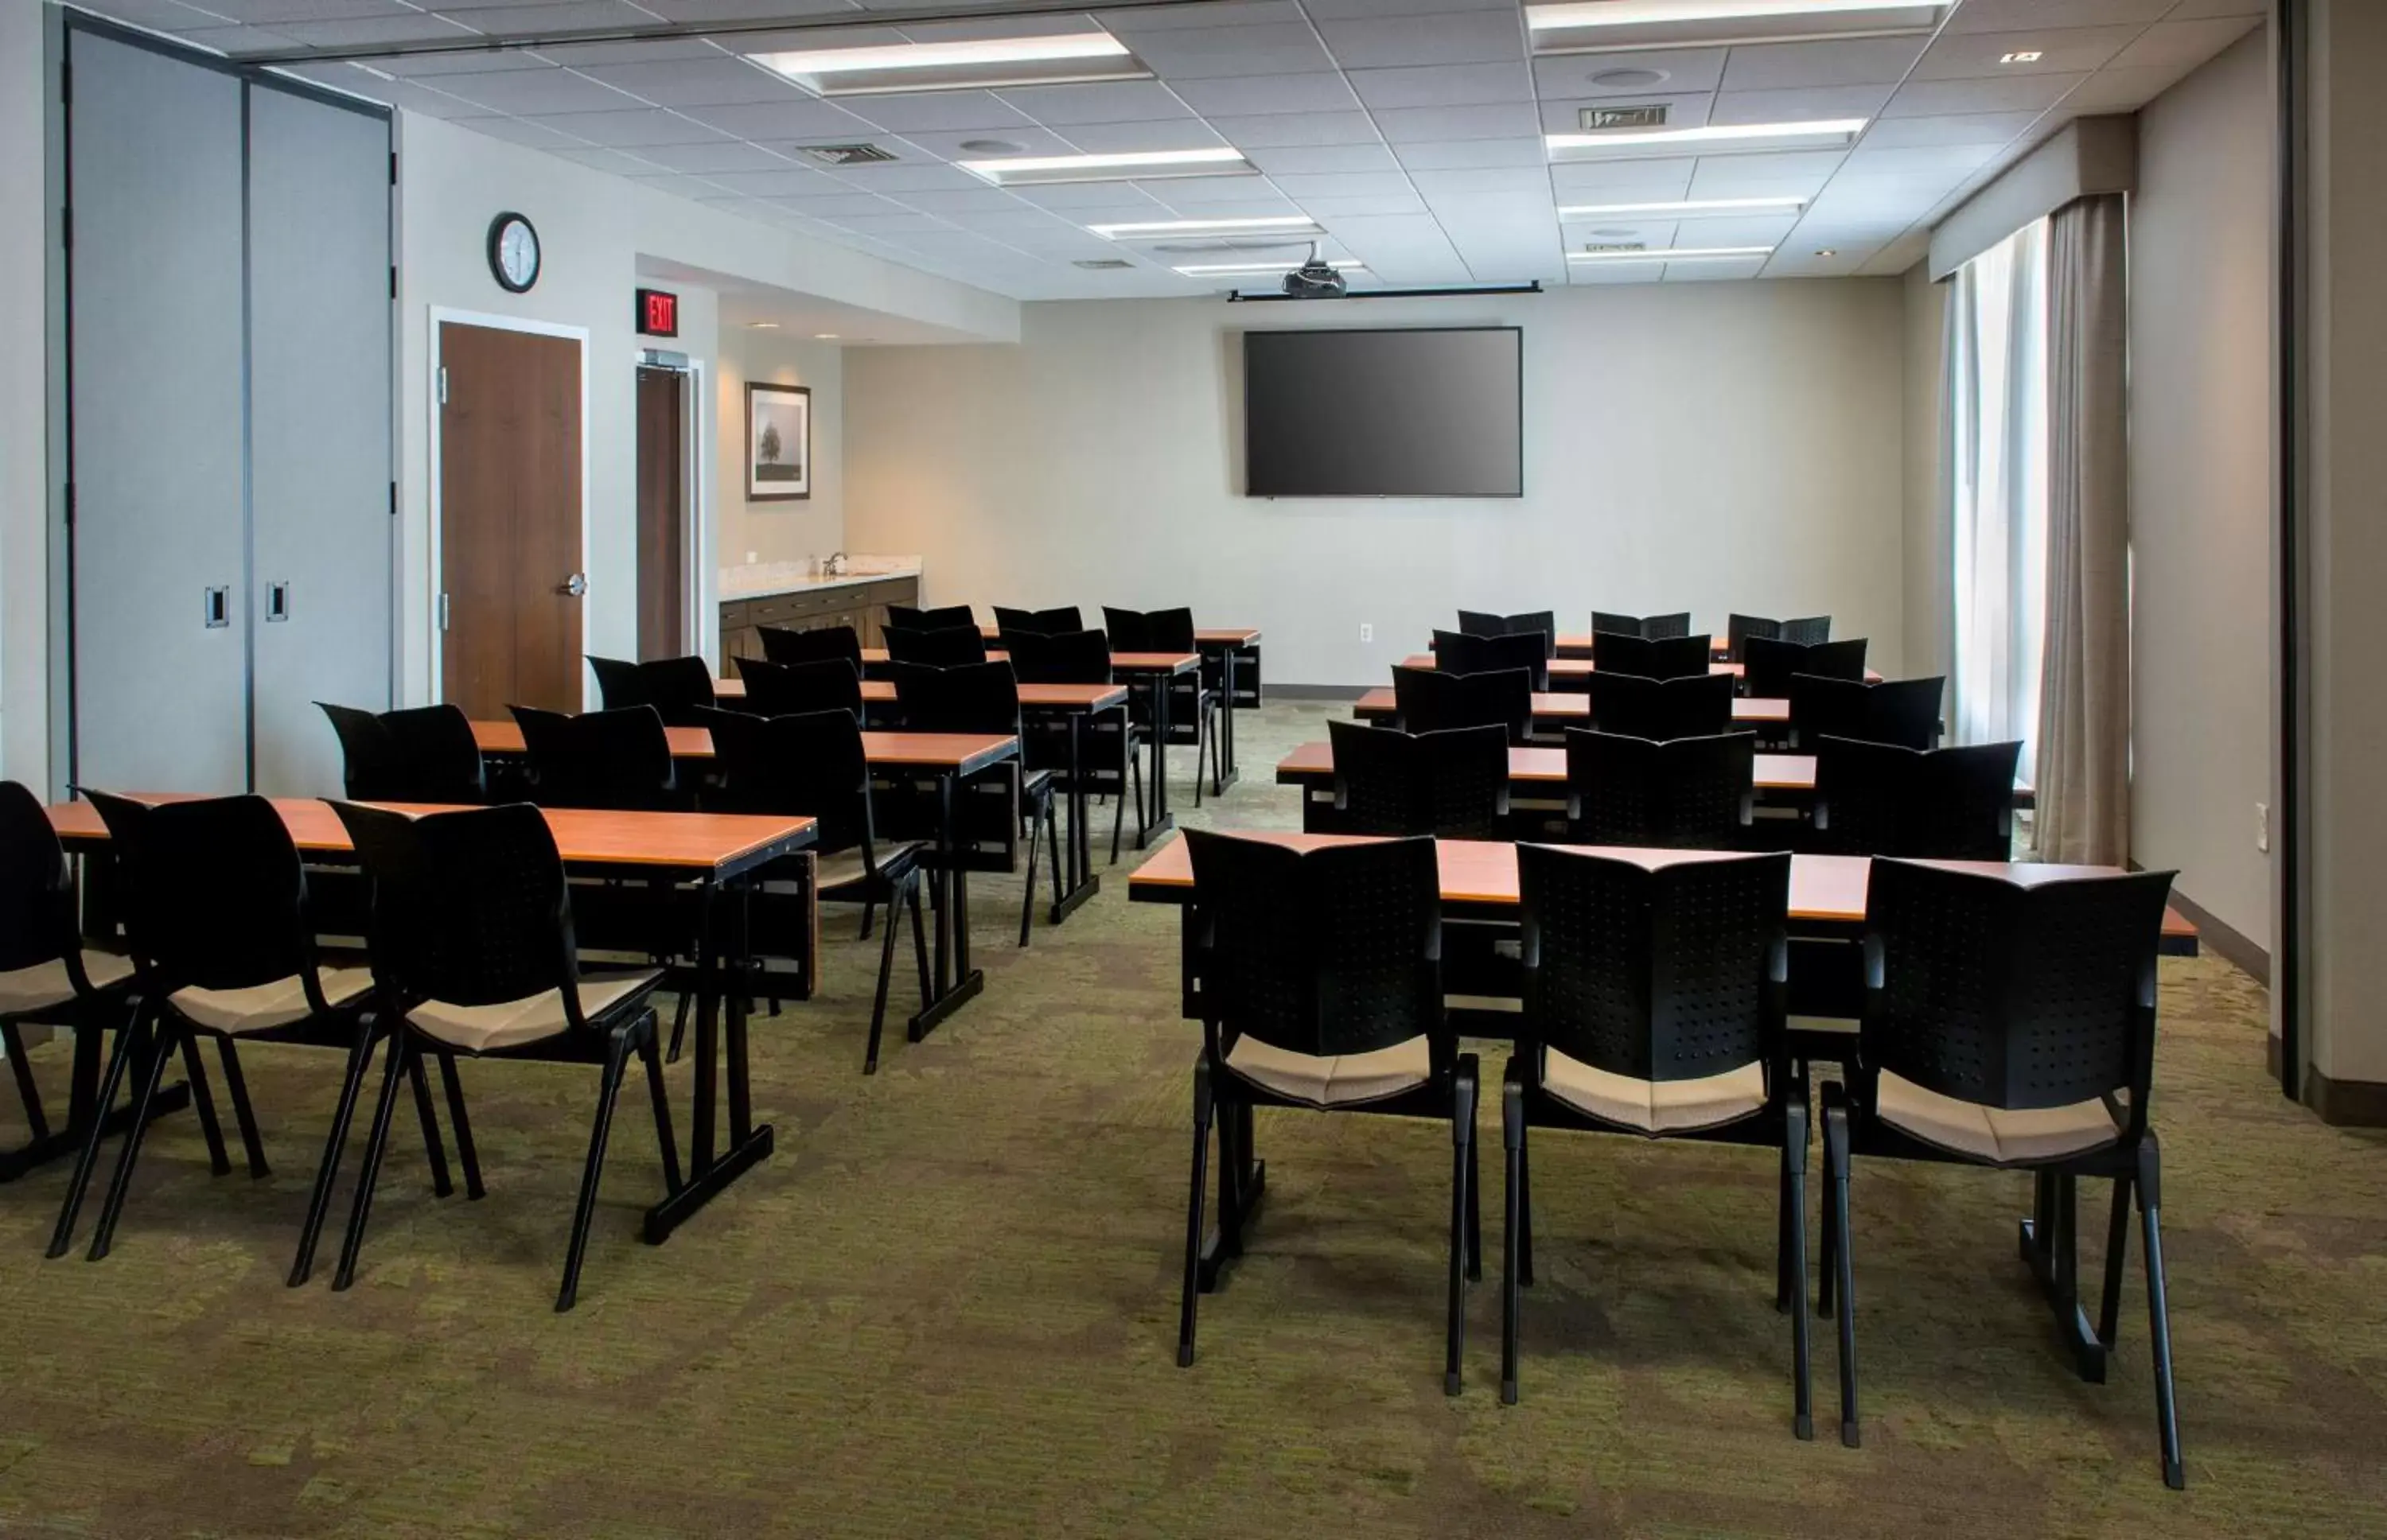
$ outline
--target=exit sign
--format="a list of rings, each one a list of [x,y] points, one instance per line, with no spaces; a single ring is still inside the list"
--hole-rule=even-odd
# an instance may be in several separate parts
[[[678,301],[676,294],[657,289],[638,288],[636,292],[638,331],[643,335],[670,337],[676,337],[678,330]]]

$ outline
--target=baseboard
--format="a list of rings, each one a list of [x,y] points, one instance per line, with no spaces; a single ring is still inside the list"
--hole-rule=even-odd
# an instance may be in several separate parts
[[[1355,701],[1367,693],[1367,687],[1321,685],[1281,684],[1272,681],[1265,687],[1268,698],[1291,701],[1337,702]]]
[[[2170,903],[2198,928],[2201,944],[2267,986],[2270,983],[2270,958],[2267,951],[2202,907],[2175,887],[2170,897]]]
[[[2303,1101],[2325,1124],[2338,1127],[2387,1128],[2387,1083],[2333,1079],[2314,1068],[2306,1072]]]

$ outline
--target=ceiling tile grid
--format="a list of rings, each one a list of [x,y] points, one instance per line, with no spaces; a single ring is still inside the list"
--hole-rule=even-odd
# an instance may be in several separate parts
[[[1005,0],[970,4],[968,19],[890,27],[871,12],[924,8],[916,0],[95,0],[120,19],[238,57],[329,51],[339,57],[287,64],[293,74],[549,152],[573,162],[1024,299],[1139,297],[1269,287],[1317,241],[1357,286],[1518,282],[1606,284],[1896,272],[1922,252],[1929,224],[2073,116],[2133,109],[2261,23],[2265,0],[1952,0],[1930,28],[1903,33],[1711,44],[1686,38],[1576,52],[1539,49],[1522,0],[1198,0],[1012,17]],[[1010,84],[975,75],[952,89],[842,88],[748,56],[1069,35],[1071,45],[1105,32],[1131,57],[1110,71],[1145,77]],[[1243,164],[1120,169],[1115,180],[1004,183],[963,163],[1034,157],[1115,156],[1230,147]],[[1545,137],[1585,134],[1585,110],[1653,108],[1704,137],[1620,151],[1595,133],[1582,150]],[[875,145],[892,161],[843,168],[814,152],[852,143]],[[1779,145],[1716,134],[1766,125],[1800,125],[1803,136]],[[1210,228],[1103,236],[1087,226],[1192,221]],[[465,52],[403,51],[459,40],[483,44]],[[666,36],[574,35],[668,28]]]

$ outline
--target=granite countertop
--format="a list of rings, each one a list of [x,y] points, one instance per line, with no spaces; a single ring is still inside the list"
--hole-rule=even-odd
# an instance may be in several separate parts
[[[852,586],[892,578],[919,576],[923,566],[918,557],[851,557],[848,572],[833,576],[812,574],[806,562],[766,562],[720,568],[717,596],[724,602]]]

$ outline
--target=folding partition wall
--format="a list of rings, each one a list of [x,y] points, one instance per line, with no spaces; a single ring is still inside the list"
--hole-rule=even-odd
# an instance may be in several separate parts
[[[393,545],[391,131],[386,110],[280,83],[77,19],[66,31],[72,779],[99,788],[308,795],[339,790],[338,748],[314,700],[382,709],[391,701]]]

